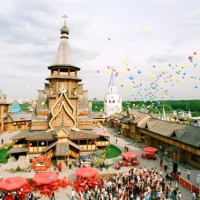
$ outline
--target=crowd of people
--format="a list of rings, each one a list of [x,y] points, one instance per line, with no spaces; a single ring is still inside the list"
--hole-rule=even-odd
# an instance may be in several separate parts
[[[79,195],[80,200],[86,199],[87,200],[162,200],[165,198],[170,198],[174,200],[182,200],[181,192],[179,189],[177,181],[173,187],[171,180],[167,184],[164,176],[163,178],[162,170],[159,170],[155,167],[148,170],[146,167],[134,168],[134,167],[127,172],[122,174],[115,174],[114,176],[110,177],[104,182],[104,186],[97,185],[88,189],[80,190]]]

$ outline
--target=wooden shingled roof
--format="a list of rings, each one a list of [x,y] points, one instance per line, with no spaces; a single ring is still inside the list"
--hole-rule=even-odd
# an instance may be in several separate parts
[[[54,132],[39,131],[33,131],[35,132],[30,132],[30,134],[25,138],[28,140],[55,140],[55,136]]]
[[[187,126],[185,129],[185,131],[183,135],[179,138],[179,141],[184,143],[189,144],[192,146],[197,147],[195,148],[200,148],[200,127]]]
[[[21,131],[14,136],[9,139],[11,140],[17,140],[25,138],[32,132],[29,131]]]
[[[68,141],[70,145],[80,150],[81,150],[81,147],[73,142],[69,140],[70,141]]]
[[[154,119],[149,119],[149,120],[145,122],[139,126],[137,127],[147,129],[152,132],[166,137],[170,137],[173,139],[191,146],[198,148],[200,147],[200,127],[195,127],[187,125],[171,122],[162,120]]]
[[[24,147],[20,147],[18,148],[12,148],[6,153],[11,154],[16,153],[27,152],[28,150],[28,148]]]
[[[56,145],[57,141],[53,143],[48,146],[42,150],[44,151],[42,152],[46,152],[47,151]]]
[[[69,142],[68,141],[66,142],[57,142],[56,144],[56,148],[55,155],[58,156],[65,156],[69,154]]]
[[[74,131],[70,131],[69,138],[70,139],[79,139],[92,138],[96,138],[100,137],[96,134],[91,132],[93,131],[90,132],[82,131],[82,130],[78,132]]]
[[[143,123],[144,120],[147,120],[153,117],[149,114],[147,113],[138,112],[137,114],[134,114],[134,118],[133,118],[129,121],[132,123]]]
[[[183,129],[188,126],[186,125],[184,125],[180,124],[167,121],[155,119],[149,119],[148,121],[144,122],[145,124],[145,128],[146,128],[150,131],[158,134],[163,136],[170,137],[172,136],[176,128],[177,129]],[[139,126],[137,127],[144,128],[144,124],[142,124]]]

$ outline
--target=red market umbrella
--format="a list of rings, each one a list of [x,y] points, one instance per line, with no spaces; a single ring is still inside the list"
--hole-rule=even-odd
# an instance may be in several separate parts
[[[142,149],[145,153],[146,152],[153,153],[158,152],[158,149],[153,147],[146,147]]]
[[[46,161],[46,157],[36,157],[35,160],[37,162],[45,162]]]
[[[34,184],[35,183],[38,185],[48,184],[52,182],[53,181],[57,180],[58,176],[59,175],[55,172],[47,171],[43,172],[38,172],[32,180]]]
[[[84,177],[85,178],[89,177],[93,177],[99,173],[98,169],[90,167],[82,167],[84,168],[80,168],[75,171],[77,176]]]
[[[133,152],[125,152],[121,154],[121,156],[127,159],[133,158],[137,158],[138,156],[139,155]]]
[[[8,178],[4,180],[1,182],[0,183],[0,190],[6,190],[8,191],[18,189],[22,187],[26,184],[28,184],[28,182],[26,178],[22,177],[17,176],[19,177],[14,177]]]

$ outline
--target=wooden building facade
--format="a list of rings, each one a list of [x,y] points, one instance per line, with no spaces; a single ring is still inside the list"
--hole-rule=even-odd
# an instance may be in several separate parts
[[[125,136],[130,137],[138,141],[143,141],[146,146],[152,146],[158,148],[163,154],[177,162],[187,162],[192,165],[200,169],[200,128],[182,124],[178,123],[155,119],[150,115],[146,113],[137,112],[137,115],[128,116],[124,116],[120,118],[116,117],[111,117],[107,124],[112,127],[117,131]]]

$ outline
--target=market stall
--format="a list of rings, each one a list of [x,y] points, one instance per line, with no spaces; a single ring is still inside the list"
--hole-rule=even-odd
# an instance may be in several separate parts
[[[133,152],[125,152],[120,155],[123,157],[123,162],[122,160],[121,165],[126,166],[134,166],[139,165],[139,160],[137,160],[138,156],[138,154]]]
[[[144,159],[147,158],[147,159],[151,159],[156,160],[157,157],[155,153],[158,152],[158,149],[153,147],[146,147],[142,149],[145,153],[142,153],[141,157]]]
[[[45,157],[41,156],[42,157],[37,157],[33,159],[32,158],[31,166],[34,170],[35,172],[40,171],[45,171],[51,166],[51,162],[50,158]]]

